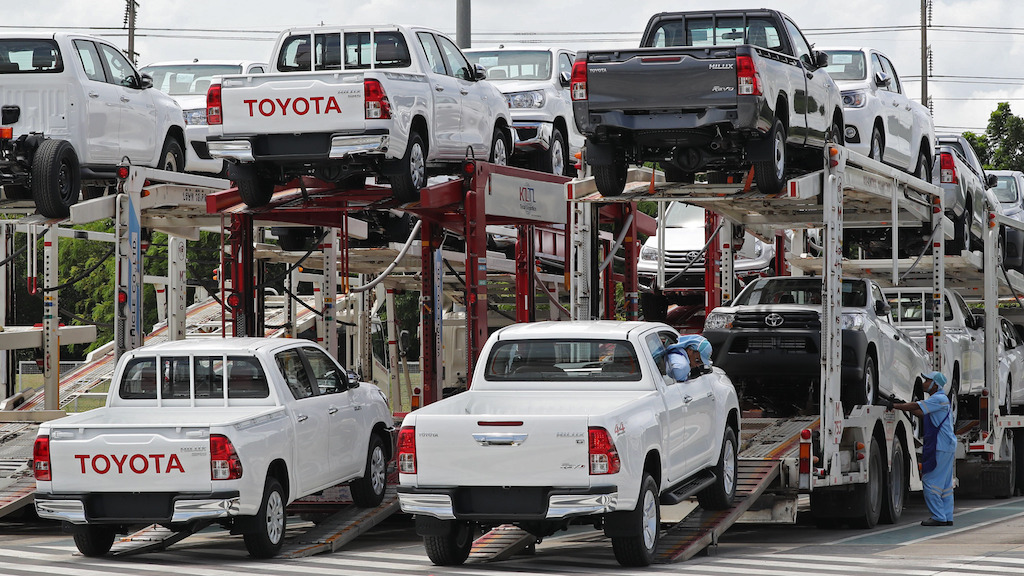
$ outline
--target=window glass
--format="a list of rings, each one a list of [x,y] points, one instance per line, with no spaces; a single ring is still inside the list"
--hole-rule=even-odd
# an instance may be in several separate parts
[[[168,357],[160,357],[160,383],[162,399],[189,399],[191,395],[190,366],[188,357]]]
[[[446,74],[444,61],[439,48],[432,34],[425,32],[419,32],[417,35],[432,71],[437,74]]]
[[[888,87],[889,92],[902,93],[901,85],[895,70],[888,59],[884,57],[880,57],[880,59],[883,69],[890,78],[890,83]]]
[[[156,358],[150,357],[132,359],[126,366],[120,383],[119,396],[124,399],[156,399],[157,395],[156,380]]]
[[[666,22],[655,29],[652,39],[655,46],[733,46],[746,43],[773,50],[782,50],[781,40],[778,30],[772,20],[763,18],[749,18],[744,28],[744,17],[686,19],[685,37],[680,33],[681,24],[677,22]]]
[[[75,40],[74,44],[78,53],[87,77],[91,80],[101,82],[106,82],[105,76],[100,58],[95,46],[92,42],[84,40]]]
[[[222,356],[211,356],[209,357],[196,357],[194,361],[195,396],[198,399],[223,398],[223,388],[224,364]]]
[[[1019,196],[1019,192],[1016,178],[1012,175],[1004,176],[1001,175],[997,177],[997,183],[994,191],[997,198],[1001,203],[1017,203]]]
[[[399,68],[411,66],[411,60],[410,53],[403,34],[397,31],[380,31],[374,33],[375,52],[376,57],[373,63],[373,68]],[[345,33],[344,40],[344,67],[352,69],[366,69],[371,68],[371,59],[370,32],[353,32]]]
[[[811,49],[809,45],[798,28],[790,20],[785,20],[785,25],[788,31],[793,44],[794,55],[807,65],[811,65],[813,62],[810,55]]]
[[[307,35],[298,35],[287,38],[283,43],[278,58],[277,67],[281,72],[302,71],[310,71],[312,59],[311,38]]]
[[[572,341],[531,339],[527,340],[509,340],[498,343],[491,350],[487,363],[486,380],[551,381],[578,381],[615,380],[640,381],[641,375],[636,353],[631,343],[623,340],[605,340],[601,339]]]
[[[677,46],[694,45],[692,41],[688,41],[683,34],[683,26],[681,20],[661,21],[652,32],[649,38],[648,45],[652,47],[668,47]]]
[[[479,64],[485,68],[488,80],[502,80],[506,79],[527,80],[546,80],[552,77],[552,57],[549,51],[530,51],[526,50],[508,51],[503,50],[490,52],[477,52],[466,55],[472,64]],[[571,74],[571,63],[569,63],[569,70]]]
[[[787,303],[821,305],[821,297],[822,283],[820,278],[800,277],[781,279],[759,279],[748,285],[735,299],[734,305],[772,304]],[[855,280],[844,280],[841,289],[842,300],[841,305],[852,307],[863,307],[867,305],[868,290],[866,285],[863,281]]]
[[[864,80],[867,76],[867,63],[863,52],[856,50],[847,51],[843,50],[832,50],[827,52],[828,56],[828,64],[825,71],[835,80]]]
[[[136,86],[135,81],[136,72],[126,57],[118,50],[106,44],[97,44],[107,64],[110,75],[110,83],[128,87],[132,87]]]
[[[303,353],[310,365],[314,379],[317,384],[319,394],[328,394],[340,392],[346,390],[346,381],[336,363],[323,352],[317,349],[308,347],[302,349]]]
[[[563,74],[563,73],[571,75],[573,64],[573,58],[570,54],[566,53],[559,54],[559,75]]]
[[[294,398],[298,400],[312,396],[314,394],[311,382],[301,358],[297,349],[290,349],[277,354],[276,359],[279,368]]]
[[[211,83],[214,76],[223,75],[238,74],[242,72],[241,65],[185,64],[183,65],[149,66],[141,69],[141,73],[149,74],[153,79],[154,87],[163,92],[170,95],[205,95]]]
[[[228,398],[267,398],[269,394],[269,385],[259,362],[256,358],[247,356],[228,357]]]
[[[35,73],[58,73],[64,70],[63,60],[59,48],[54,40],[42,38],[43,39],[0,39],[0,74],[18,73],[22,74]]]
[[[250,69],[249,73],[256,74],[261,74],[265,72],[265,69],[261,66],[254,66]]]
[[[451,40],[443,36],[436,36],[445,58],[452,76],[466,80],[471,80],[474,76],[472,72],[473,68]]]

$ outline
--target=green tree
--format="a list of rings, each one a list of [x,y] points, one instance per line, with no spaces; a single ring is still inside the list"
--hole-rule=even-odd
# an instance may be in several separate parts
[[[989,148],[988,138],[986,134],[978,134],[969,131],[961,134],[971,145],[983,166],[987,168],[991,168],[991,152]]]
[[[998,104],[990,116],[987,128],[984,137],[984,147],[970,136],[982,140],[979,136],[964,134],[971,142],[979,156],[985,151],[985,156],[982,160],[986,167],[993,169],[1013,170],[1024,171],[1024,119],[1013,114],[1008,102],[1003,102]]]

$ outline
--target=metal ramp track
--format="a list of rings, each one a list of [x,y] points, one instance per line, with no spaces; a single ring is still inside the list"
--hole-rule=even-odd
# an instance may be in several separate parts
[[[468,562],[490,562],[504,560],[528,548],[536,543],[536,537],[519,527],[509,524],[505,524],[494,528],[474,541],[468,558]]]
[[[336,551],[399,510],[399,505],[396,488],[390,484],[386,490],[384,500],[378,507],[370,509],[348,506],[332,515],[312,529],[286,543],[279,556],[283,558],[302,558],[321,553]]]
[[[191,526],[184,530],[172,531],[159,525],[154,524],[116,541],[111,548],[110,555],[115,556],[126,556],[148,552],[162,550],[209,526],[212,522],[206,521]]]
[[[0,518],[17,511],[26,506],[31,505],[34,500],[35,480],[28,463],[23,460],[18,461],[0,461]]]
[[[780,472],[781,462],[777,460],[745,460],[738,461],[736,498],[732,507],[725,510],[705,510],[698,507],[679,523],[670,529],[660,538],[654,561],[660,563],[669,563],[687,560],[706,548],[717,545],[719,537],[742,516],[760,496]]]

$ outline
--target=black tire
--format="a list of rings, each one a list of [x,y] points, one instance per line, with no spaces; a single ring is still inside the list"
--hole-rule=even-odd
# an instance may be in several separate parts
[[[772,148],[772,159],[765,161],[759,161],[754,164],[756,183],[761,192],[768,194],[776,194],[782,191],[785,183],[785,173],[787,165],[786,135],[786,129],[781,120],[776,119],[771,130],[768,135]]]
[[[287,522],[286,508],[287,498],[280,483],[274,476],[268,476],[265,485],[263,500],[253,524],[253,530],[244,534],[244,542],[247,550],[252,557],[261,559],[274,557],[280,550],[282,546]]]
[[[915,177],[930,183],[932,180],[932,176],[931,161],[922,142],[922,149],[920,150],[914,172]]]
[[[1008,482],[1002,486],[1003,490],[999,491],[994,494],[995,498],[1002,499],[1012,497],[1016,491],[1017,485],[1020,481],[1017,472],[1019,468],[1018,459],[1018,451],[1016,447],[1017,442],[1014,436],[1013,430],[1005,430],[1003,442],[999,455],[1000,459],[1009,463],[1009,473]]]
[[[866,529],[872,528],[878,523],[885,500],[885,468],[880,447],[877,439],[872,438],[869,459],[868,483],[856,485],[854,493],[857,502],[860,508],[857,514],[851,522],[854,526]]]
[[[464,564],[472,548],[474,531],[470,522],[455,522],[450,534],[442,536],[424,536],[424,546],[428,557],[434,565],[443,566],[454,566]]]
[[[631,536],[612,537],[612,543],[614,554],[620,565],[627,567],[640,567],[649,566],[654,558],[660,530],[660,510],[658,486],[649,474],[645,474],[642,481],[640,495],[635,512],[637,522],[635,534]]]
[[[565,137],[558,127],[553,127],[549,148],[546,150],[539,150],[534,153],[533,160],[533,166],[536,170],[557,175],[570,176],[570,170],[571,164],[569,159],[568,150]]]
[[[699,505],[706,510],[721,510],[729,508],[732,504],[735,495],[738,466],[738,453],[736,435],[732,428],[726,427],[719,460],[714,469],[717,478],[715,483],[697,494]]]
[[[1003,401],[999,406],[999,414],[1002,416],[1009,416],[1012,412],[1012,376],[1008,376]]]
[[[885,501],[881,511],[880,522],[887,524],[895,524],[899,522],[906,502],[906,496],[908,492],[908,479],[906,471],[906,458],[902,442],[897,437],[894,441],[894,449],[891,461],[891,465],[886,485],[888,489],[885,494]]]
[[[79,160],[71,144],[65,140],[49,139],[43,141],[37,149],[32,164],[32,196],[40,214],[49,218],[63,218],[69,215],[71,206],[77,202],[81,188]]]
[[[74,541],[78,549],[84,556],[91,557],[97,557],[104,556],[111,548],[115,538],[116,533],[113,527],[100,525],[87,525],[80,531],[74,533]]]
[[[30,187],[8,184],[3,186],[5,197],[9,200],[28,200],[32,198],[32,193]]]
[[[269,203],[273,195],[275,184],[271,180],[261,177],[254,164],[233,164],[229,170],[231,177],[238,189],[240,197],[248,207],[260,207]]]
[[[623,160],[616,160],[613,164],[599,165],[593,165],[592,168],[598,190],[604,197],[615,197],[621,195],[624,189],[628,172],[628,164]]]
[[[724,184],[728,183],[728,173],[724,171],[719,170],[707,171],[707,178],[708,184]]]
[[[107,191],[107,187],[103,186],[82,186],[82,199],[86,200],[98,198],[106,195]]]
[[[1019,442],[1014,442],[1014,454],[1013,458],[1016,490],[1018,494],[1024,495],[1024,441]]]
[[[364,476],[352,482],[350,486],[353,503],[359,508],[376,508],[383,500],[385,495],[387,475],[387,459],[383,441],[377,434],[371,434]]]
[[[868,157],[881,162],[884,154],[884,142],[880,131],[876,125],[872,130]]]
[[[858,382],[854,383],[844,383],[842,387],[842,401],[844,412],[848,414],[854,406],[863,406],[872,405],[877,401],[878,389],[877,367],[872,357],[868,356],[865,361],[862,379]]]
[[[160,155],[158,169],[174,172],[183,172],[185,167],[185,156],[181,145],[177,140],[169,136],[165,142]]]
[[[505,166],[509,165],[509,161],[512,154],[512,148],[511,139],[502,128],[496,126],[493,133],[490,145],[488,158],[489,162],[498,165]]]
[[[845,134],[844,127],[839,114],[838,109],[833,116],[833,121],[830,129],[829,140],[833,143],[841,146],[845,144]]]
[[[958,217],[952,218],[955,229],[953,242],[951,247],[947,248],[947,255],[960,255],[961,252],[970,249],[971,234],[970,230],[971,208],[969,203],[965,208],[964,213]]]
[[[426,184],[427,179],[426,168],[427,148],[421,135],[417,132],[411,132],[405,155],[393,164],[387,175],[394,197],[402,203],[408,203],[419,199],[419,192]]]
[[[661,165],[665,178],[667,182],[678,182],[688,184],[693,184],[695,181],[694,173],[682,170],[682,169],[670,164],[665,163]]]

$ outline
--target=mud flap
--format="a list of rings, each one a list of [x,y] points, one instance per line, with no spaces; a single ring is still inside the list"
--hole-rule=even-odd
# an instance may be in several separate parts
[[[610,144],[601,144],[590,141],[587,141],[585,147],[586,147],[585,156],[586,162],[591,165],[613,165],[616,161],[615,146]]]
[[[636,510],[631,511],[615,512],[609,513],[604,516],[603,528],[605,536],[610,537],[626,537],[635,536],[641,523],[642,513],[638,504]]]

